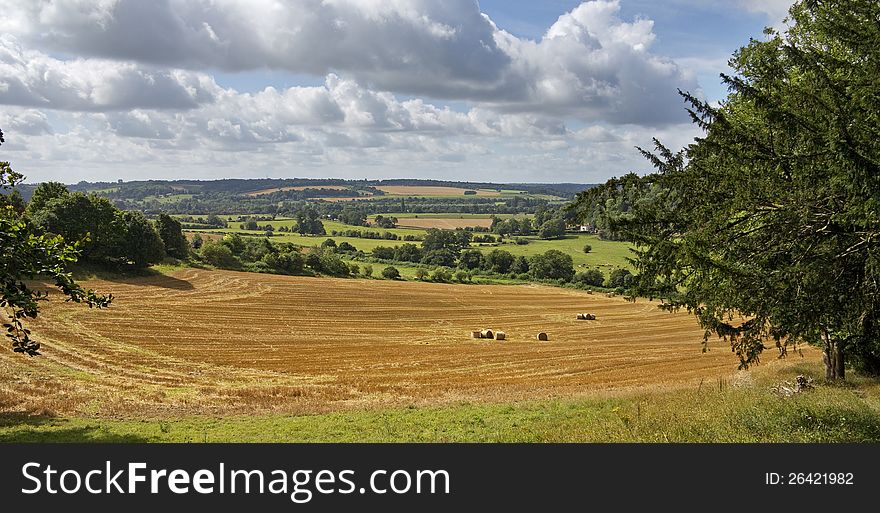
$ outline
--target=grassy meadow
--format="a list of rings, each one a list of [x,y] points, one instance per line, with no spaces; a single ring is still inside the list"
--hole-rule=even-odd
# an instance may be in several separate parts
[[[813,442],[880,442],[880,384],[877,380],[854,377],[845,386],[818,383],[821,370],[818,364],[804,364],[737,374],[729,380],[703,383],[698,386],[668,390],[660,389],[576,399],[493,404],[464,403],[439,407],[412,407],[303,416],[196,417],[141,419],[103,419],[80,417],[46,417],[0,416],[0,442],[402,442]],[[798,374],[809,374],[817,379],[815,388],[787,397],[773,391],[774,384],[793,379]]]

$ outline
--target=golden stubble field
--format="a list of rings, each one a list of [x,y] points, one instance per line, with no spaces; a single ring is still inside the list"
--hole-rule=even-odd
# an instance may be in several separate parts
[[[168,275],[131,279],[123,282],[93,281],[86,285],[117,296],[112,308],[100,311],[54,301],[45,304],[42,316],[31,326],[44,345],[43,357],[28,358],[0,349],[0,411],[36,414],[63,414],[147,418],[198,414],[311,413],[401,405],[421,405],[471,401],[501,402],[576,396],[640,388],[716,382],[734,374],[737,361],[724,343],[712,342],[710,353],[700,353],[701,331],[689,315],[664,313],[647,300],[634,303],[601,295],[541,286],[485,286],[279,276],[190,269]],[[469,331],[487,327],[506,331],[508,341],[472,340]],[[596,313],[597,321],[576,321],[577,312]],[[537,331],[549,332],[550,342],[535,341]],[[807,358],[818,358],[816,351],[806,351]],[[770,351],[764,361],[774,362]]]

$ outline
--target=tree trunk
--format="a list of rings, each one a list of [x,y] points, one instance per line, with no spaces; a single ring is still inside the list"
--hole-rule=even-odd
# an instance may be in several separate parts
[[[831,339],[826,329],[823,333],[823,361],[825,365],[825,377],[827,381],[841,380],[845,380],[845,371],[843,346],[841,342]]]

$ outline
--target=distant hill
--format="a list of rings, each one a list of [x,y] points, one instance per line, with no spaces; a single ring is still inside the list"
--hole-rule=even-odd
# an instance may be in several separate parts
[[[593,185],[568,183],[503,183],[448,181],[415,179],[367,180],[318,179],[291,178],[287,179],[159,180],[100,182],[81,182],[67,186],[72,191],[98,194],[108,198],[119,208],[144,211],[148,213],[166,212],[183,213],[265,213],[288,212],[307,202],[315,202],[327,210],[339,209],[354,202],[373,213],[390,212],[443,212],[510,213],[530,212],[542,204],[562,204]],[[22,184],[18,188],[24,198],[29,199],[36,184]],[[335,208],[327,203],[340,203]]]

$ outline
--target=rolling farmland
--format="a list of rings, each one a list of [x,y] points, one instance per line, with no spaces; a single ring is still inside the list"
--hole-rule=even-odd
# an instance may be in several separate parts
[[[410,228],[429,229],[431,228],[453,230],[458,228],[475,227],[490,227],[492,222],[491,218],[434,218],[412,217],[398,218],[398,226],[402,228]]]
[[[620,299],[542,286],[451,285],[388,281],[292,277],[188,269],[162,275],[118,281],[92,281],[86,285],[113,293],[117,300],[108,311],[89,310],[51,300],[32,327],[44,346],[42,357],[25,361],[10,352],[0,353],[0,411],[130,417],[201,414],[300,413],[369,409],[386,406],[446,404],[463,401],[496,402],[576,396],[595,391],[712,380],[733,374],[737,362],[725,344],[712,340],[710,353],[700,353],[701,331],[688,315],[663,313],[646,300],[631,304]],[[471,340],[469,331],[486,327],[505,330],[509,341]],[[575,314],[586,310],[597,315],[597,321],[576,321]],[[537,331],[550,333],[550,342],[535,341]],[[818,353],[809,349],[806,356],[815,359]]]

